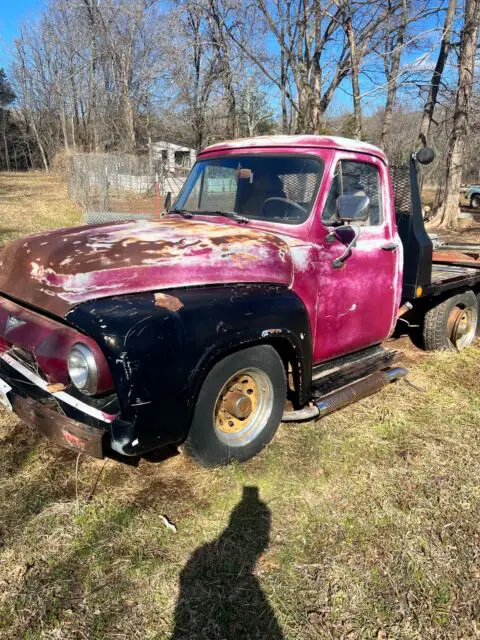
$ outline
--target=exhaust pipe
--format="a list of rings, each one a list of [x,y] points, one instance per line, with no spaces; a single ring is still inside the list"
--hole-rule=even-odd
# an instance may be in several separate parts
[[[299,421],[312,419],[318,416],[322,417],[374,393],[391,382],[406,376],[408,372],[406,368],[397,367],[374,373],[328,394],[314,402],[313,406],[306,407],[297,411],[289,411],[284,413],[281,420],[285,422],[292,421]]]

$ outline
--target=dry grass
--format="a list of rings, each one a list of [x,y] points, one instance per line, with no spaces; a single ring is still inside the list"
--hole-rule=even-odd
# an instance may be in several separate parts
[[[0,173],[0,245],[14,238],[46,229],[80,224],[82,217],[68,198],[65,182],[58,175],[39,173]]]
[[[188,638],[256,637],[246,632],[254,621],[262,622],[242,585],[261,586],[287,639],[350,638],[400,638],[404,639],[475,638],[480,634],[480,425],[479,355],[477,346],[461,354],[422,354],[409,347],[411,381],[426,391],[422,394],[402,382],[321,421],[300,425],[282,425],[276,438],[261,456],[247,463],[213,471],[200,469],[181,456],[158,463],[142,461],[137,469],[80,457],[76,478],[76,455],[51,445],[6,412],[0,412],[0,638],[167,639],[172,634],[180,573],[199,546],[219,538],[246,484],[256,486],[271,513],[270,544],[255,568],[255,577],[244,583],[245,558],[254,557],[265,521],[246,520],[242,538],[224,538],[194,555],[184,576],[193,582],[185,605],[192,620],[199,622]],[[234,636],[223,633],[225,621],[233,609],[238,627]],[[164,514],[179,527],[177,535],[164,526]],[[272,631],[257,637],[278,638]],[[100,472],[95,494],[90,495]]]

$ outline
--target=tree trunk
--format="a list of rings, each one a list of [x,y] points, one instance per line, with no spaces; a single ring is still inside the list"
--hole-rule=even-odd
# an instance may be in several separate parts
[[[401,23],[398,29],[396,41],[396,45],[393,51],[388,51],[389,47],[388,42],[389,34],[387,34],[387,42],[386,53],[390,55],[390,61],[386,55],[385,65],[388,85],[381,137],[381,147],[386,152],[393,116],[393,110],[395,102],[399,69],[401,56],[408,17],[407,4],[407,0],[402,0],[402,12]]]
[[[5,152],[5,162],[6,170],[10,172],[10,162],[8,144],[7,137],[4,129],[3,134],[3,136]]]
[[[123,110],[125,130],[126,150],[129,151],[135,151],[136,141],[134,123],[134,113],[130,96],[130,85],[126,76],[123,83]]]
[[[441,80],[444,68],[448,58],[451,44],[451,37],[453,20],[455,15],[456,4],[456,0],[449,0],[444,23],[440,48],[435,68],[433,72],[430,84],[428,96],[424,108],[419,133],[419,137],[423,145],[427,145],[437,99]]]
[[[468,130],[470,107],[473,86],[475,59],[480,12],[480,0],[465,0],[464,15],[464,23],[460,38],[459,69],[452,131],[450,135],[446,167],[445,198],[437,213],[434,224],[439,227],[457,230],[458,226],[459,199]]]
[[[286,65],[284,48],[281,46],[280,53],[280,84],[281,100],[282,122],[282,133],[286,134],[290,133],[288,120],[287,107],[286,89],[287,79],[287,72]],[[282,38],[284,39],[284,35],[283,26],[282,27]]]
[[[70,116],[70,123],[71,129],[72,143],[73,151],[76,152],[76,148],[75,131],[75,125],[73,111]]]
[[[7,171],[10,171],[10,164],[9,151],[7,137],[6,133],[7,123],[7,110],[0,110],[2,114],[2,130],[3,138],[5,153],[5,166]]]
[[[359,80],[359,76],[360,66],[356,48],[355,36],[353,28],[351,15],[346,18],[345,29],[349,45],[350,55],[352,89],[354,113],[354,129],[353,136],[357,139],[362,139],[362,119],[361,102]]]
[[[65,151],[68,153],[69,151],[67,124],[65,111],[65,107],[64,106],[60,113],[60,117],[62,132],[63,139]]]
[[[40,138],[33,116],[30,120],[30,125],[32,129],[34,136],[36,142],[40,152],[45,171],[48,173],[49,172],[49,168],[48,164],[43,145]]]

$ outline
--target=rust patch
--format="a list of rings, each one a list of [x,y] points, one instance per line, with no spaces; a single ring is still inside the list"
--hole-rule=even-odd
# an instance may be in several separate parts
[[[155,306],[168,309],[167,310],[175,312],[180,310],[184,306],[182,302],[177,298],[173,296],[167,294],[159,293],[155,293],[154,296],[155,302]]]
[[[32,427],[36,428],[55,443],[76,451],[81,451],[93,457],[103,458],[102,442],[104,430],[83,424],[67,417],[30,398],[23,398],[13,394],[12,401],[13,409],[20,419]]]
[[[66,389],[66,385],[62,383],[52,383],[47,385],[47,391],[51,393],[61,392],[62,391]]]
[[[463,252],[451,250],[434,250],[432,258],[433,262],[452,262],[465,264],[467,267],[470,263],[475,266],[480,264],[480,256],[478,252],[469,252],[467,251]]]
[[[257,261],[258,257],[254,255],[246,253],[236,253],[238,254],[233,254],[230,256],[232,261],[235,263],[250,262]]]
[[[62,432],[63,437],[68,444],[74,448],[84,451],[86,451],[88,446],[88,442],[66,430],[67,429],[63,429]]]
[[[75,304],[120,293],[166,291],[175,286],[213,284],[228,282],[268,282],[291,284],[292,266],[287,242],[271,233],[254,229],[248,230],[230,225],[199,221],[159,220],[130,223],[114,223],[109,226],[51,231],[40,236],[11,242],[3,254],[3,266],[0,270],[0,290],[56,315],[63,315]],[[162,297],[154,302],[173,311],[178,303],[171,307]]]

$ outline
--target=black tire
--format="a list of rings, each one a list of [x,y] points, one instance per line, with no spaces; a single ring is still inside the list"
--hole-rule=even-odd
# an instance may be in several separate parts
[[[282,360],[274,348],[269,345],[261,345],[233,353],[214,365],[202,385],[196,405],[190,430],[184,445],[184,451],[202,465],[208,467],[225,465],[235,460],[244,461],[258,454],[272,439],[279,425],[284,409],[287,391],[286,375]],[[227,396],[226,385],[232,380],[246,381],[249,377],[248,371],[264,380],[268,389],[268,400],[256,425],[264,425],[256,434],[255,419],[246,418],[252,426],[244,437],[245,442],[232,443],[227,439],[235,436],[219,431],[219,406],[223,406],[222,399]]]
[[[480,208],[480,195],[478,194],[476,194],[471,196],[470,203],[471,208],[476,209]]]
[[[449,298],[427,311],[424,317],[423,329],[422,333],[423,341],[423,346],[425,350],[443,350],[460,349],[464,348],[473,342],[478,322],[478,302],[477,297],[471,290],[467,292],[453,296]],[[465,335],[465,339],[458,340],[457,333],[452,325],[455,325],[455,316],[458,315],[460,310],[465,312],[469,317],[469,327],[468,331]],[[473,331],[470,329],[473,324]]]

